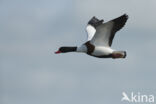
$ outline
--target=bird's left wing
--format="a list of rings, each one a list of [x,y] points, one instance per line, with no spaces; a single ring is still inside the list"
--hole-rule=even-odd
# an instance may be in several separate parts
[[[87,41],[90,41],[92,39],[96,32],[96,30],[93,26],[88,24],[86,28],[87,36]]]
[[[94,16],[94,17],[91,18],[88,23],[86,29],[88,36],[87,41],[90,41],[94,36],[96,32],[96,28],[103,23],[103,20],[100,20]]]

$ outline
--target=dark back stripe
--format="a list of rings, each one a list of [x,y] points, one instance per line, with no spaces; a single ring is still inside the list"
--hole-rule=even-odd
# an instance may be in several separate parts
[[[85,44],[87,47],[87,54],[89,54],[89,55],[94,51],[95,47],[94,45],[90,44],[90,41],[86,42]]]

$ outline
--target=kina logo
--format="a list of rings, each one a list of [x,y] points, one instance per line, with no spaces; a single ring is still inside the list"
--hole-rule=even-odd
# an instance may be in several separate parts
[[[125,101],[133,103],[154,103],[154,98],[155,100],[154,95],[150,95],[142,94],[139,92],[137,93],[131,92],[129,96],[124,92],[122,92],[122,97],[121,101]]]

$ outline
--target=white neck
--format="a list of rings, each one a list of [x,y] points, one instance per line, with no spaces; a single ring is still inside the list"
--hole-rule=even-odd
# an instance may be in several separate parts
[[[82,52],[86,53],[87,52],[87,48],[86,45],[82,44],[84,45],[81,45],[79,48],[78,46],[76,51],[78,52]]]

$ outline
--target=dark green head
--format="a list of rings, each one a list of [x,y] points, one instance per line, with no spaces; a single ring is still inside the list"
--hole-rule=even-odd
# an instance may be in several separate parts
[[[58,54],[61,53],[72,52],[76,51],[77,47],[60,47],[58,51],[54,53]]]

